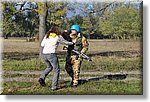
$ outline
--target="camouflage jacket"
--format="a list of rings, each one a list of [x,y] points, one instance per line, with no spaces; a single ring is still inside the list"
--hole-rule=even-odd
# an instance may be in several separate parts
[[[73,48],[74,49],[77,51],[81,52],[82,53],[86,53],[86,52],[88,49],[89,44],[87,40],[82,34],[78,33],[78,35],[76,39],[75,37],[76,41],[74,45],[69,45],[67,51],[67,56],[70,56],[74,53],[71,52]],[[62,35],[66,40],[71,41],[73,40],[69,37],[69,34],[71,33],[67,33],[63,35]]]

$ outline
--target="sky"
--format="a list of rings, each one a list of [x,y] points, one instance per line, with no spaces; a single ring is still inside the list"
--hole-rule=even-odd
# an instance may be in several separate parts
[[[99,2],[104,2],[108,1],[111,2],[116,1],[121,2],[119,1],[123,2],[124,1],[125,5],[126,4],[130,1],[130,3],[136,3],[137,4],[141,3],[142,0],[72,0],[70,1],[75,2],[80,2],[78,3],[82,2],[80,3],[86,3]],[[78,15],[83,15],[83,14],[80,10],[76,9],[76,12],[74,12],[68,11],[67,16],[68,17],[70,17]],[[77,5],[72,5],[75,6]],[[132,1],[133,1],[134,2],[132,2]],[[90,5],[89,4],[89,6],[90,6]],[[91,7],[92,7],[92,6],[91,5]],[[138,6],[137,5],[137,7],[138,7]]]
[[[84,3],[98,2],[108,2],[109,1],[110,2],[115,1],[113,0],[57,0],[58,3],[58,1],[66,1],[77,2],[81,3],[79,2]],[[75,12],[69,11],[67,13],[67,17],[69,18],[73,16],[79,15],[83,15],[81,11],[77,9],[76,10]],[[133,1],[134,3],[138,3],[136,2],[139,1],[141,2],[142,0],[114,0],[120,2],[118,1],[125,1],[126,4],[128,2],[131,1],[129,2]],[[28,5],[27,3],[24,7],[24,8],[28,7]],[[20,6],[16,7],[19,9],[20,9]],[[14,0],[17,1],[21,1],[19,0]],[[50,0],[47,1],[53,1],[51,0]],[[53,0],[54,1],[56,1],[56,0]],[[71,5],[74,6],[76,5]],[[29,0],[27,0],[29,1],[31,1]],[[32,1],[34,0],[31,0]],[[24,12],[25,12],[25,11],[24,10]]]

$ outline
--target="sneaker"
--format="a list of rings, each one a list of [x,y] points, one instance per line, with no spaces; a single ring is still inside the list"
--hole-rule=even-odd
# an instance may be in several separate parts
[[[51,88],[52,91],[54,91],[58,90],[58,88]]]
[[[38,80],[41,86],[46,86],[45,81],[41,78]]]

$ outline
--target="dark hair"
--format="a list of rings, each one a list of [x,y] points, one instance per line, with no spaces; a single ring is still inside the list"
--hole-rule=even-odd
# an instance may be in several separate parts
[[[59,26],[57,25],[53,25],[50,29],[46,34],[46,38],[49,38],[50,33],[56,33],[57,35],[61,35],[61,31]]]

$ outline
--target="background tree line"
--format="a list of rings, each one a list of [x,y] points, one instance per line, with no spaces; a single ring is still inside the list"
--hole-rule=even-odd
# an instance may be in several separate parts
[[[2,2],[3,6],[3,34],[6,38],[7,36],[20,37],[27,37],[40,36],[41,39],[47,31],[53,24],[57,24],[61,26],[63,30],[64,29],[69,29],[72,24],[77,24],[81,26],[81,30],[84,35],[89,38],[112,39],[136,39],[142,37],[142,2],[141,2],[137,0],[133,2],[129,1],[119,2],[79,2],[67,1],[55,2],[51,1],[43,2],[29,2],[25,1],[21,2]]]

